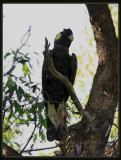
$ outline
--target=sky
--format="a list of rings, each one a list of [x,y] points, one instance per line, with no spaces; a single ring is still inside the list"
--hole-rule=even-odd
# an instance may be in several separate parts
[[[27,44],[22,51],[26,53],[33,53],[30,55],[32,55],[31,59],[33,66],[33,73],[32,80],[41,83],[41,69],[43,61],[43,55],[42,53],[44,49],[45,39],[46,36],[50,43],[50,49],[52,49],[55,36],[61,31],[65,28],[69,28],[73,31],[74,39],[70,47],[70,55],[73,51],[77,56],[82,54],[83,53],[87,52],[87,49],[91,52],[93,53],[95,51],[93,47],[86,48],[90,46],[86,44],[88,43],[90,36],[94,33],[90,33],[90,27],[91,27],[87,10],[84,4],[4,4],[3,7],[3,16],[4,14],[3,23],[3,54],[4,54],[12,49],[16,50],[16,48],[20,47],[21,43],[21,39],[28,29],[30,25],[31,27],[31,35]],[[35,52],[39,53],[39,59],[38,59],[40,64],[39,68],[39,72],[38,73],[36,58],[33,52]],[[84,34],[85,26],[87,27],[88,35],[88,36]],[[5,63],[4,68],[5,68],[9,66],[9,64],[7,61],[7,66]],[[20,72],[16,71],[16,76],[19,76]],[[19,67],[17,69],[21,70],[19,68]],[[76,89],[78,90],[78,86]]]
[[[27,45],[22,51],[23,52],[28,53],[26,52],[31,52],[31,53],[35,52],[39,53],[39,59],[40,64],[39,69],[36,62],[36,58],[34,54],[32,54],[31,61],[32,59],[33,68],[34,72],[33,73],[32,80],[41,84],[41,69],[43,61],[43,56],[42,51],[44,50],[45,38],[46,36],[49,41],[51,45],[50,48],[51,49],[53,48],[53,44],[55,36],[65,28],[69,28],[73,31],[74,39],[70,47],[70,53],[74,52],[77,54],[75,55],[80,55],[85,52],[86,52],[87,49],[87,45],[89,38],[84,34],[85,26],[87,27],[87,32],[90,27],[90,25],[89,18],[87,10],[84,4],[4,4],[3,7],[3,17],[4,15],[3,22],[3,55],[12,49],[16,50],[21,44],[21,39],[28,29],[30,25],[31,27],[31,35]],[[40,148],[50,146],[54,146],[56,142],[51,142],[44,144],[40,146],[39,140],[38,143],[37,147]],[[88,82],[85,89],[85,93],[89,92],[89,80],[84,80]],[[80,90],[78,86],[77,87],[76,85],[75,90],[78,96],[80,96]],[[95,48],[88,48],[90,52],[90,54],[94,52],[95,52]],[[38,152],[31,152],[34,156],[38,155]],[[19,76],[19,67],[16,73],[16,76]],[[26,139],[30,132],[27,132],[25,135]],[[89,32],[87,35],[92,36],[92,32]],[[2,68],[5,69],[6,67],[6,63],[3,63],[4,67]],[[50,150],[45,150],[45,153],[50,152]],[[24,137],[20,137],[20,141],[22,141]],[[10,63],[7,63],[7,68],[9,64]],[[83,99],[83,94],[82,97],[78,97]],[[29,130],[31,131],[31,127]],[[97,58],[96,61],[97,63]]]
[[[40,49],[44,49],[43,48],[44,41],[45,35],[51,43],[51,47],[53,47],[53,41],[55,37],[56,34],[63,30],[63,28],[71,28],[74,34],[75,40],[80,39],[80,35],[78,34],[80,30],[80,25],[81,27],[83,19],[85,16],[85,10],[86,12],[84,5],[76,4],[58,4],[60,5],[54,4],[6,4],[3,6],[4,24],[4,39],[7,39],[6,40],[4,44],[6,44],[7,42],[8,48],[14,47],[15,49],[15,45],[17,47],[20,43],[21,36],[25,33],[29,26],[33,27],[32,28],[32,37],[30,41],[31,48],[36,51],[40,52]],[[74,44],[74,42],[71,46],[72,49]],[[83,25],[85,25],[84,23],[83,21]]]

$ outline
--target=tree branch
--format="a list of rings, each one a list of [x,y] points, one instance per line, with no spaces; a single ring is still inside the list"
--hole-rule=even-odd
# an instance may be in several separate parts
[[[24,150],[27,146],[32,138],[36,128],[36,124],[31,135],[28,141],[20,153],[21,155],[24,151]]]
[[[37,121],[37,117],[35,117],[35,124],[33,131],[28,141],[20,153],[21,154],[22,154],[24,150],[27,146],[32,138],[37,126],[36,121]],[[36,116],[36,110],[35,112],[35,116]]]
[[[31,26],[29,26],[29,28],[22,38],[21,40],[21,44],[22,43],[20,47],[16,49],[18,50],[15,51],[15,57],[17,57],[17,55],[21,49],[25,46],[29,39],[31,30]],[[8,75],[8,74],[12,73],[13,69],[14,71],[15,66],[16,58],[14,58],[12,65],[8,72],[3,75],[4,76]],[[27,35],[27,37],[25,41],[26,42],[22,42],[23,38]]]
[[[26,150],[22,152],[26,152],[37,151],[49,149],[57,148],[59,146],[54,146],[52,147],[42,148],[38,149]]]
[[[70,95],[79,113],[84,117],[86,117],[87,122],[89,123],[91,121],[91,117],[89,113],[86,111],[85,112],[76,94],[72,85],[70,81],[59,72],[55,69],[54,64],[52,59],[52,55],[50,54],[49,49],[50,44],[48,44],[48,41],[46,37],[45,39],[45,51],[43,53],[47,61],[47,63],[48,67],[51,72],[53,76],[60,80],[67,88]]]

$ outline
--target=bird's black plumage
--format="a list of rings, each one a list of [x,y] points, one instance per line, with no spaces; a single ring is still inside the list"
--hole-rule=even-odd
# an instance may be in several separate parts
[[[67,100],[69,96],[69,94],[66,87],[57,79],[53,76],[49,70],[45,58],[44,60],[42,70],[42,87],[43,95],[45,102],[46,111],[47,115],[47,138],[49,141],[58,140],[58,141],[62,140],[65,135],[66,131],[66,120],[65,122],[66,112],[65,103]],[[77,59],[75,54],[73,53],[71,57],[69,54],[69,48],[73,39],[73,34],[71,30],[72,29],[64,29],[63,31],[56,35],[54,42],[54,46],[53,50],[50,50],[52,56],[55,69],[68,78],[71,83],[74,84],[77,68]]]

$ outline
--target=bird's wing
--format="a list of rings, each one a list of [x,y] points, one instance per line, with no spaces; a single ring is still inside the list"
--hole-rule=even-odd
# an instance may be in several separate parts
[[[73,86],[75,80],[77,69],[77,58],[75,54],[73,53],[72,52],[71,61],[71,80],[70,80]]]

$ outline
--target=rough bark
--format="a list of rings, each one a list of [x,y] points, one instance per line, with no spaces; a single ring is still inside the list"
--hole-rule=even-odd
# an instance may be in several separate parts
[[[105,155],[110,157],[114,156],[112,157],[115,157],[119,155],[119,147],[118,149],[119,145],[119,141],[117,140],[105,151]]]
[[[85,119],[83,118],[81,122],[76,125],[70,129],[73,134],[70,139],[68,145],[66,152],[66,156],[104,156],[105,147],[107,143],[112,125],[114,117],[114,115],[118,102],[118,41],[115,34],[115,30],[111,17],[110,11],[107,4],[86,4],[89,13],[90,19],[90,21],[92,25],[97,46],[97,51],[99,58],[99,60],[96,74],[95,74],[93,83],[90,95],[88,102],[86,106],[86,111],[91,115],[92,119],[92,121],[90,125],[86,126],[85,123]]]

